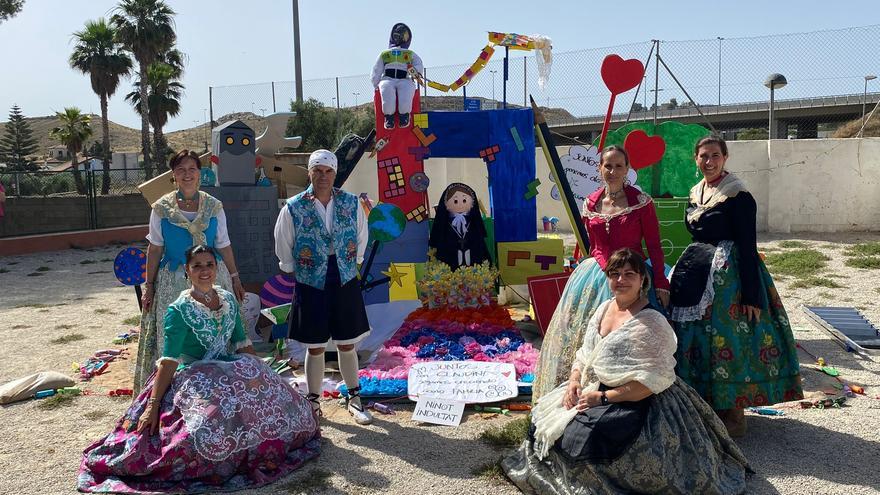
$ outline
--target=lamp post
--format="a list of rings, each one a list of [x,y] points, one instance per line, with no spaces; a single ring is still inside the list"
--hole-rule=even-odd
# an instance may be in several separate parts
[[[865,125],[866,109],[867,83],[871,80],[878,78],[876,75],[865,75],[864,78],[864,91],[863,95],[862,114],[862,128]]]
[[[492,74],[492,94],[493,108],[497,107],[496,106],[495,101],[495,75],[497,72],[497,70],[492,70],[488,71]]]
[[[208,149],[208,138],[209,130],[212,124],[208,122],[208,118],[207,113],[208,109],[206,107],[204,110],[203,108],[205,126],[204,129],[204,139],[205,151],[209,150]]]
[[[353,106],[357,107],[358,103],[358,99],[356,98],[361,94],[358,92],[353,92],[352,94],[354,97],[355,105]]]
[[[766,87],[770,88],[769,117],[768,139],[774,139],[776,128],[774,118],[774,95],[775,89],[784,87],[787,83],[786,79],[782,74],[774,73],[768,76],[764,83]]]
[[[721,106],[721,86],[722,68],[721,70],[722,64],[722,41],[725,39],[722,37],[717,37],[718,43],[718,106]]]

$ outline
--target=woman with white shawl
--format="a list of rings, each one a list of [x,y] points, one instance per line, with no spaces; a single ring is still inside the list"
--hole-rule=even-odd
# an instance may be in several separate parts
[[[517,451],[501,463],[505,473],[523,492],[546,494],[676,493],[735,494],[745,493],[748,462],[711,408],[690,387],[675,376],[676,337],[665,318],[649,307],[646,295],[649,279],[642,255],[625,248],[615,252],[608,260],[606,272],[613,297],[601,305],[588,323],[582,347],[578,350],[569,380],[539,399],[533,411],[529,437]]]

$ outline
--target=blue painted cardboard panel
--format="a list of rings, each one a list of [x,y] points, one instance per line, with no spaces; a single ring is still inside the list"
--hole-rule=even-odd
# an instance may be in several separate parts
[[[386,243],[382,243],[374,259],[374,264],[403,263],[423,263],[427,261],[429,226],[429,221],[416,222],[412,221],[407,221],[404,231],[397,239]],[[365,258],[369,256],[369,251],[365,254]]]
[[[365,305],[389,302],[389,286],[387,282],[363,292],[364,301]],[[381,272],[389,270],[389,263],[378,263],[374,262],[369,273],[370,277],[369,280],[376,280],[386,277]]]

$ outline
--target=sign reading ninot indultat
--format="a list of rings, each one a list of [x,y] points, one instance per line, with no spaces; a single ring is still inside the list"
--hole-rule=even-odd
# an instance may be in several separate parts
[[[442,399],[467,403],[488,403],[516,397],[518,393],[515,367],[510,363],[503,363],[476,361],[433,361],[414,364],[410,369],[408,376],[408,392],[410,399],[414,401],[424,398]]]

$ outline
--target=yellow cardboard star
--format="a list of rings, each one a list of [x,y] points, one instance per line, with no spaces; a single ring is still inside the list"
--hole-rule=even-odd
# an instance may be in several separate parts
[[[383,271],[382,274],[389,277],[392,283],[396,283],[399,287],[403,287],[402,278],[408,273],[398,271],[397,267],[391,263],[389,271]]]

